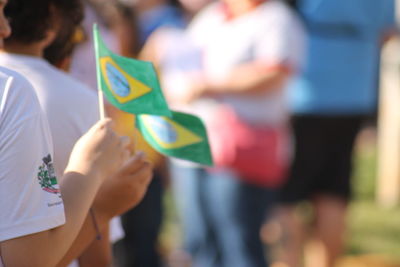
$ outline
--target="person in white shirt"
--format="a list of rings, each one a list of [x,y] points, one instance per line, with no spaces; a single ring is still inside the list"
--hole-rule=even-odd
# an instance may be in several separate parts
[[[118,137],[111,129],[112,123],[108,120],[102,120],[89,130],[76,144],[64,173],[60,186],[58,186],[53,164],[52,140],[46,117],[43,112],[32,86],[19,74],[2,68],[0,78],[1,87],[0,92],[0,153],[0,166],[1,170],[0,181],[0,265],[11,266],[55,266],[65,257],[76,257],[81,249],[82,244],[86,244],[92,240],[96,233],[87,210],[92,206],[96,212],[99,227],[101,230],[109,219],[129,208],[137,202],[138,195],[134,196],[133,192],[143,194],[150,179],[150,166],[138,155],[128,160],[127,139]],[[7,1],[0,1],[0,29],[1,47],[4,39],[10,35],[10,28],[3,12]],[[34,4],[40,6],[43,2]],[[12,0],[11,5],[16,3]]]
[[[178,32],[164,32],[169,38],[156,39],[162,48],[161,75],[166,95],[173,105],[188,112],[194,112],[203,119],[207,128],[216,168],[208,169],[186,164],[173,164],[172,173],[176,198],[183,225],[184,249],[191,255],[193,267],[261,267],[268,266],[265,256],[265,249],[260,239],[260,229],[266,215],[271,209],[278,185],[283,181],[285,168],[289,162],[288,152],[289,148],[286,130],[289,114],[285,101],[285,84],[302,65],[305,37],[301,22],[291,10],[280,0],[224,0],[213,3],[204,9],[193,19],[184,35]],[[241,124],[249,125],[253,128],[265,128],[276,136],[279,144],[270,148],[277,151],[281,166],[275,165],[260,164],[259,169],[281,169],[279,175],[270,180],[262,176],[246,173],[236,165],[218,160],[215,147],[226,148],[236,131],[227,132],[226,128],[231,117],[219,118],[220,110],[227,108]],[[247,142],[259,144],[264,140],[253,140],[248,137]],[[216,133],[221,135],[219,140],[215,139]],[[251,160],[247,165],[256,165]],[[229,156],[236,157],[233,152]]]
[[[29,57],[17,54],[6,54],[0,55],[0,60],[9,67],[20,71],[31,81],[35,88],[49,118],[49,122],[52,132],[56,158],[55,169],[62,169],[75,141],[99,116],[99,106],[97,93],[67,73],[70,69],[71,55],[75,50],[76,44],[82,41],[75,36],[80,36],[80,15],[78,20],[74,21],[67,14],[62,21],[63,26],[57,32],[57,36],[51,44],[44,49],[43,58]],[[115,217],[110,222],[110,227],[101,233],[101,239],[94,240],[91,244],[69,267],[110,266],[113,257],[110,244],[122,238],[124,234],[120,217]],[[77,5],[77,9],[67,13],[82,13],[82,8]],[[71,107],[76,107],[73,112],[64,112]],[[42,79],[45,74],[53,78],[47,79]]]
[[[1,171],[0,180],[0,266],[35,266],[54,266],[68,250],[77,235],[92,202],[100,186],[107,176],[112,174],[121,163],[122,157],[120,140],[111,132],[109,122],[101,121],[85,136],[77,147],[64,176],[64,181],[59,187],[54,171],[52,159],[52,141],[48,125],[32,86],[20,75],[10,70],[1,67],[0,82],[1,86],[0,93],[1,98],[0,117],[0,167]]]
[[[47,122],[41,110],[36,96],[30,84],[21,76],[14,72],[2,67],[0,77],[0,93],[1,97],[0,118],[0,135],[1,157],[0,167],[1,171],[0,182],[1,209],[0,216],[0,240],[5,240],[19,235],[37,232],[47,228],[52,228],[65,224],[64,208],[59,186],[54,172],[52,154],[53,156],[51,137]],[[36,178],[27,180],[27,177]],[[19,155],[17,161],[15,155]]]

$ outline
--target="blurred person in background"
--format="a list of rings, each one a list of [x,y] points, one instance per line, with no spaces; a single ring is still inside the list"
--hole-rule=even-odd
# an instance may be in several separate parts
[[[91,95],[97,95],[97,85],[95,61],[92,31],[93,24],[97,23],[103,38],[113,52],[127,53],[134,47],[136,41],[131,33],[134,32],[134,24],[127,17],[129,14],[124,13],[124,8],[115,1],[89,0],[81,1],[83,6],[83,20],[72,33],[72,26],[69,19],[63,21],[66,28],[61,31],[53,44],[44,51],[44,55],[50,63],[70,73],[73,77],[87,86],[77,86],[77,91],[83,90],[82,94]],[[108,242],[113,243],[122,238],[124,234],[120,218],[118,217],[110,221],[110,231],[107,229],[102,232],[102,242],[95,241],[78,260],[81,267],[88,266],[108,266],[112,260],[112,252]],[[113,118],[115,122],[114,129],[121,135],[129,136],[129,132],[120,130],[121,123],[115,115],[119,110],[106,103],[107,116]],[[97,99],[92,102],[85,105],[86,109],[91,112],[85,112],[84,120],[90,121],[94,112],[98,114]],[[82,123],[78,126],[74,129],[78,129],[86,124]],[[133,152],[133,141],[131,137],[131,151]],[[87,89],[92,89],[93,93],[86,93]],[[74,262],[72,266],[78,263]],[[136,151],[140,151],[139,147]]]
[[[266,129],[278,144],[270,144],[280,159],[280,166],[270,166],[274,169],[279,169],[276,180],[284,179],[282,170],[288,159],[286,151],[288,148],[286,131],[288,112],[285,102],[284,88],[287,80],[301,65],[304,44],[303,29],[300,21],[284,2],[276,0],[249,0],[231,1],[225,0],[212,3],[196,15],[185,32],[168,29],[163,30],[150,38],[152,44],[143,51],[144,55],[153,56],[160,70],[162,84],[169,103],[176,109],[199,115],[206,124],[212,146],[224,147],[232,139],[226,124],[231,117],[226,117],[226,121],[218,116],[221,110],[228,110],[234,118],[254,128]],[[268,266],[259,234],[262,224],[275,196],[277,181],[256,181],[231,166],[221,164],[211,170],[182,161],[173,160],[171,176],[179,213],[183,227],[183,247],[191,257],[192,266],[197,267],[243,267]],[[212,137],[217,133],[222,133],[218,140]],[[249,143],[258,143],[253,139],[249,139]],[[184,6],[190,1],[182,1]]]
[[[154,176],[146,195],[142,202],[138,206],[124,214],[122,218],[123,227],[125,232],[125,237],[115,245],[116,262],[118,266],[154,267],[162,266],[162,253],[159,242],[159,235],[164,215],[163,208],[163,198],[164,192],[167,182],[168,173],[165,158],[157,152],[151,148],[143,138],[138,130],[134,128],[135,122],[134,123],[135,116],[124,112],[112,110],[113,117],[117,119],[117,132],[131,136],[135,143],[136,148],[146,152],[147,156],[154,166]],[[137,57],[139,52],[147,41],[148,36],[158,29],[166,27],[173,28],[182,28],[185,24],[185,19],[177,1],[163,0],[137,0],[135,1],[125,0],[120,2],[125,6],[125,11],[129,13],[131,22],[135,25],[135,31],[131,33],[136,41],[134,46],[132,46],[130,55]]]
[[[119,133],[130,137],[133,145],[130,149],[144,151],[147,159],[153,163],[154,169],[153,179],[143,200],[140,205],[126,213],[122,218],[123,233],[113,238],[114,241],[123,238],[114,246],[115,262],[116,266],[160,266],[161,258],[158,248],[158,237],[162,221],[162,194],[164,185],[165,169],[164,158],[150,147],[135,128],[134,115],[119,110],[106,103],[106,114],[116,121],[115,130]],[[97,85],[92,30],[93,23],[98,23],[101,34],[108,47],[113,51],[126,57],[136,57],[142,45],[141,37],[145,31],[139,25],[147,25],[153,23],[140,24],[139,14],[142,9],[150,12],[151,6],[157,7],[164,1],[119,1],[85,0],[85,17],[82,26],[83,41],[78,44],[73,54],[71,65],[71,71],[72,75],[90,86],[93,90],[97,90]],[[152,16],[154,20],[162,21],[164,17]],[[171,16],[167,16],[169,23],[173,24]],[[174,14],[178,14],[174,8]],[[142,7],[137,9],[136,5]]]
[[[174,97],[170,97],[170,91],[178,91],[187,89],[186,78],[190,76],[189,74],[194,71],[199,71],[201,66],[201,54],[199,49],[192,43],[187,35],[186,29],[187,25],[191,20],[199,11],[214,0],[179,0],[181,11],[186,23],[186,27],[172,27],[168,25],[160,27],[152,32],[149,36],[140,53],[141,59],[153,62],[156,68],[159,72],[161,85],[171,107],[175,109],[192,112],[190,106],[184,105],[184,107],[178,103]],[[183,267],[181,266],[190,266],[190,256],[179,246],[169,251],[168,262],[171,266]],[[169,166],[182,161],[169,160],[168,164]],[[176,185],[172,180],[172,186],[173,192]],[[174,203],[178,205],[178,209],[182,211],[180,203]],[[185,163],[186,166],[191,166],[191,163]]]
[[[307,266],[318,267],[333,267],[337,258],[343,252],[343,243],[345,236],[347,207],[351,198],[351,187],[352,155],[355,139],[366,116],[375,111],[377,100],[376,88],[381,40],[395,27],[394,11],[394,0],[357,0],[353,1],[341,0],[334,1],[324,0],[297,0],[297,8],[308,30],[308,56],[305,68],[289,85],[291,109],[293,113],[292,121],[295,143],[295,153],[288,180],[282,189],[280,217],[283,229],[283,255],[281,260],[282,266],[297,267],[303,266],[303,247],[306,237],[314,241],[310,244],[318,250],[310,250],[310,258],[306,257]],[[298,214],[296,206],[303,201],[310,201],[313,208],[312,233],[307,236],[308,230],[304,222]]]
[[[126,2],[131,2],[135,9],[137,13],[137,19],[139,31],[139,43],[140,47],[143,47],[150,35],[155,31],[160,28],[165,27],[184,28],[186,24],[185,18],[178,0],[123,0]]]
[[[72,57],[75,50],[76,46],[86,42],[86,34],[83,30],[80,19],[79,22],[70,18],[78,17],[78,11],[82,19],[84,18],[84,11],[88,9],[87,3],[81,2],[82,7],[75,9],[75,12],[62,16],[62,23],[63,27],[58,31],[54,40],[43,51],[43,57],[51,64],[61,70],[69,72],[71,67]],[[63,97],[63,105],[68,106],[80,106],[84,107],[84,112],[79,115],[79,120],[75,117],[70,117],[75,113],[69,113],[63,122],[68,121],[74,126],[70,130],[63,128],[64,132],[63,136],[73,140],[82,133],[91,122],[99,117],[98,97],[96,92],[83,83],[78,81],[69,81],[72,79],[67,79],[66,84],[73,88],[68,90]],[[101,233],[101,238],[93,241],[78,258],[78,260],[70,264],[69,267],[80,266],[80,267],[91,266],[109,266],[112,261],[112,252],[110,243],[114,242],[123,236],[123,231],[119,217],[111,219],[109,229],[105,228]],[[56,145],[61,150],[68,147],[68,143],[58,134],[56,140],[60,140]],[[57,124],[60,120],[52,115],[52,120],[53,128],[59,128]],[[59,75],[59,72],[48,68],[55,76],[64,79],[65,75]],[[50,99],[54,97],[58,97],[56,92],[50,96],[42,95],[41,99]],[[70,95],[79,94],[79,98],[73,97],[75,102],[67,101]],[[84,65],[83,69],[93,67],[89,64],[93,61],[89,61]],[[85,76],[85,81],[91,81],[89,77]],[[95,73],[91,72],[86,75],[95,75]],[[90,47],[87,43],[86,45],[90,52]],[[118,11],[113,5],[114,12]],[[62,153],[69,153],[67,149]],[[62,106],[59,103],[54,105]],[[26,71],[30,71],[28,67]],[[59,145],[63,142],[63,146]],[[97,77],[90,77],[94,79]]]
[[[135,56],[139,48],[138,46],[137,31],[135,15],[129,7],[122,3],[115,1],[91,0],[85,0],[83,3],[85,16],[80,28],[79,28],[75,37],[79,39],[72,54],[72,58],[70,64],[70,71],[73,77],[88,85],[92,90],[97,91],[96,66],[94,51],[92,30],[94,22],[98,24],[99,30],[103,38],[109,49],[116,53],[126,56]],[[115,120],[114,130],[120,134],[127,136],[131,139],[131,151],[144,151],[146,155],[146,159],[156,164],[155,157],[144,143],[134,131],[134,116],[118,109],[114,107],[105,101],[107,115]],[[111,250],[99,255],[97,252],[105,242],[94,242],[84,257],[80,257],[80,266],[93,266],[93,259],[97,259],[96,265],[110,263]],[[109,238],[113,243],[122,239],[125,235],[120,218],[111,221],[111,230]],[[121,255],[116,251],[114,251],[116,264],[118,264],[120,259],[125,261],[125,254]],[[149,224],[157,224],[157,220],[148,220]],[[103,232],[104,239],[109,236],[107,232]],[[151,234],[147,234],[149,239],[151,239]],[[142,247],[146,247],[146,242],[144,242]],[[146,214],[152,214],[152,210]],[[103,245],[102,249],[106,250]],[[158,180],[157,175],[154,176]]]

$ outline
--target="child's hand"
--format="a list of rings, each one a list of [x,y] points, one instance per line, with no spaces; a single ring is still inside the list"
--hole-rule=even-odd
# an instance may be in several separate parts
[[[127,147],[129,144],[129,138],[125,137],[119,137],[111,128],[113,122],[109,119],[103,119],[98,122],[83,136],[76,143],[71,154],[68,165],[65,172],[77,172],[83,174],[94,174],[104,180],[104,178],[113,174],[121,167],[125,160],[129,157],[130,153]]]
[[[108,219],[123,213],[135,206],[141,201],[146,192],[152,177],[152,166],[145,158],[144,153],[140,152],[128,160],[123,165],[114,175],[109,177],[105,180],[96,196],[96,198],[93,205],[96,213],[103,215]]]

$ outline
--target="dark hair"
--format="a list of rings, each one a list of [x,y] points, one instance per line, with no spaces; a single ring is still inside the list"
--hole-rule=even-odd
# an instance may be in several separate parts
[[[59,66],[65,59],[72,56],[74,50],[76,45],[81,42],[84,41],[85,35],[83,28],[79,27],[71,27],[70,30],[64,30],[62,33],[60,32],[53,42],[49,46],[45,48],[43,56],[49,63],[55,66]]]
[[[178,1],[180,0],[169,0],[168,2],[169,4],[178,8],[182,8],[182,6],[180,2]]]
[[[285,2],[294,9],[297,10],[298,6],[298,0],[284,0],[284,2]]]
[[[75,28],[83,19],[83,8],[80,0],[9,0],[5,8],[5,15],[9,20],[12,31],[11,36],[4,41],[16,41],[24,43],[30,43],[40,41],[44,39],[48,30],[55,24],[59,18],[61,22],[60,32],[66,31],[64,35],[71,34],[68,32],[75,30],[67,29],[71,27]]]

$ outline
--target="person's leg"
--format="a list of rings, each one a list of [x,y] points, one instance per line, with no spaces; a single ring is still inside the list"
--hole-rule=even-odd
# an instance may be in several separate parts
[[[191,167],[182,167],[172,163],[171,170],[171,176],[174,196],[183,231],[183,249],[190,255],[193,267],[211,267],[218,266],[218,250],[215,246],[214,235],[210,226],[209,217],[207,210],[204,204],[204,198],[208,198],[208,192],[205,191],[205,186],[208,182],[209,178],[205,173],[204,169]]]
[[[329,159],[325,162],[324,171],[321,175],[316,193],[312,200],[314,205],[315,219],[314,237],[313,244],[315,249],[320,251],[323,256],[318,259],[312,256],[318,254],[310,250],[307,257],[309,263],[306,267],[333,267],[337,258],[339,257],[343,250],[344,237],[346,226],[345,222],[348,203],[351,196],[351,189],[350,180],[352,169],[352,157],[355,140],[360,128],[363,118],[360,116],[342,117],[330,118],[327,122],[325,129],[327,129],[326,135],[329,140],[329,145],[326,152]]]
[[[208,196],[207,200],[207,204],[217,237],[217,244],[221,251],[221,258],[222,262],[221,267],[264,267],[268,266],[265,258],[265,253],[260,236],[260,230],[265,218],[267,209],[271,206],[275,196],[274,191],[245,183],[231,172],[227,171],[210,172],[211,179],[206,191]]]
[[[280,226],[281,234],[279,242],[279,255],[273,267],[298,267],[302,266],[303,253],[303,249],[305,241],[307,237],[307,226],[304,221],[298,213],[296,205],[281,205],[278,209],[276,214],[278,222]]]
[[[344,236],[346,226],[345,219],[346,221],[347,202],[342,198],[326,195],[322,195],[315,198],[313,201],[315,216],[315,226],[312,240],[306,252],[305,258],[307,267],[333,267],[337,258],[340,256],[343,250]]]
[[[315,181],[323,171],[323,167],[327,157],[325,151],[326,136],[321,132],[325,129],[321,126],[321,118],[312,116],[294,116],[291,120],[294,139],[294,155],[292,163],[289,169],[288,179],[281,189],[279,197],[278,217],[282,232],[280,242],[280,252],[276,261],[276,266],[298,267],[303,266],[303,259],[304,243],[308,236],[308,226],[298,211],[298,204],[308,199],[313,191],[315,186]]]

